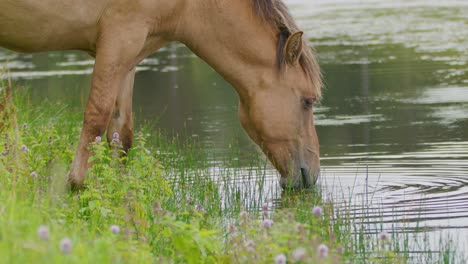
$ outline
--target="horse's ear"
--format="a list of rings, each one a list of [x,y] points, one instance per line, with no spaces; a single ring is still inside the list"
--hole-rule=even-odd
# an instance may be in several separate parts
[[[295,64],[298,60],[302,51],[303,42],[302,39],[303,33],[304,32],[300,31],[290,35],[286,42],[286,43],[284,47],[284,54],[286,62],[291,65]]]

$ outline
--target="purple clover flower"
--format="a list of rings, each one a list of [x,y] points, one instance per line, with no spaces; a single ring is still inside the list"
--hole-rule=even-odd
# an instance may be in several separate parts
[[[386,231],[382,231],[379,235],[379,239],[384,242],[384,241],[388,241],[390,237],[389,233]]]
[[[246,219],[248,215],[246,211],[241,211],[239,215],[241,217],[239,218]]]
[[[113,225],[110,227],[110,231],[114,234],[118,234],[120,231],[120,227],[117,225]]]
[[[320,244],[318,248],[319,257],[322,258],[324,258],[328,256],[328,252],[329,252],[328,246],[327,246],[324,244]]]
[[[272,222],[274,221],[270,219],[266,219],[262,221],[262,226],[265,228],[271,228],[274,222]]]
[[[230,234],[234,234],[236,231],[236,226],[234,224],[230,224],[229,227],[229,232]]]
[[[119,140],[119,133],[115,132],[113,134],[113,139],[115,140]]]
[[[338,246],[337,248],[336,246],[336,251],[341,254],[343,254],[345,252],[345,248],[342,246]]]
[[[36,178],[38,175],[34,170],[32,173],[31,171],[30,177],[32,178]]]
[[[102,140],[101,136],[96,136],[95,141],[97,143],[101,143],[102,141]]]
[[[21,151],[26,152],[30,150],[26,147],[28,146],[22,145],[20,149]]]
[[[198,212],[203,213],[204,211],[204,207],[200,204],[199,204],[195,206],[195,210]]]
[[[292,252],[292,256],[293,260],[298,261],[296,262],[303,261],[305,259],[306,255],[306,250],[303,248],[301,247],[296,249]]]
[[[245,242],[245,246],[249,251],[254,249],[256,247],[256,243],[252,240],[248,240]]]
[[[275,264],[286,264],[287,259],[285,255],[284,254],[280,254],[276,256],[274,260],[275,262]]]
[[[72,243],[71,241],[67,236],[60,241],[60,250],[65,254],[70,254],[72,249]]]
[[[42,225],[38,227],[37,232],[38,237],[42,240],[48,240],[50,235],[48,226]]]
[[[313,207],[312,211],[313,215],[314,215],[318,217],[324,214],[322,213],[324,212],[322,207],[318,206],[314,206],[316,207]]]

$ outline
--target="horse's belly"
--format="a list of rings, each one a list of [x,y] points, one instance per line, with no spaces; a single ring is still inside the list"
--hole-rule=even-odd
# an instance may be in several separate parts
[[[83,29],[90,29],[93,22],[93,17],[80,15],[84,10],[73,10],[73,6],[67,6],[60,4],[69,1],[46,0],[42,1],[16,0],[0,0],[0,46],[17,51],[26,52],[33,52],[53,50],[74,49],[87,49],[90,41]],[[90,11],[90,16],[94,13]]]

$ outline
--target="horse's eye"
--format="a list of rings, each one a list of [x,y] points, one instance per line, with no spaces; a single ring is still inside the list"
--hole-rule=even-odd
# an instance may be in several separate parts
[[[316,100],[316,98],[315,97],[311,97],[309,98],[303,98],[303,104],[305,109],[311,109],[313,105]]]

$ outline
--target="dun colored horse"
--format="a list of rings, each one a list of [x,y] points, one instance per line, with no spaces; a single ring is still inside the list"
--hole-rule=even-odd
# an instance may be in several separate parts
[[[19,52],[36,52],[58,50],[83,50],[96,58],[90,92],[84,114],[84,120],[77,151],[67,178],[72,187],[81,187],[85,180],[89,156],[88,146],[97,136],[105,133],[110,141],[114,132],[118,132],[125,150],[131,147],[133,138],[132,109],[132,95],[136,64],[171,41],[180,41],[208,63],[234,87],[239,97],[239,115],[241,123],[248,134],[261,148],[281,174],[280,184],[284,187],[300,188],[313,186],[319,174],[319,144],[314,126],[313,105],[320,94],[322,84],[319,68],[313,55],[302,38],[303,33],[297,27],[283,2],[279,0],[80,0],[74,1],[54,0],[0,0],[0,46]]]

